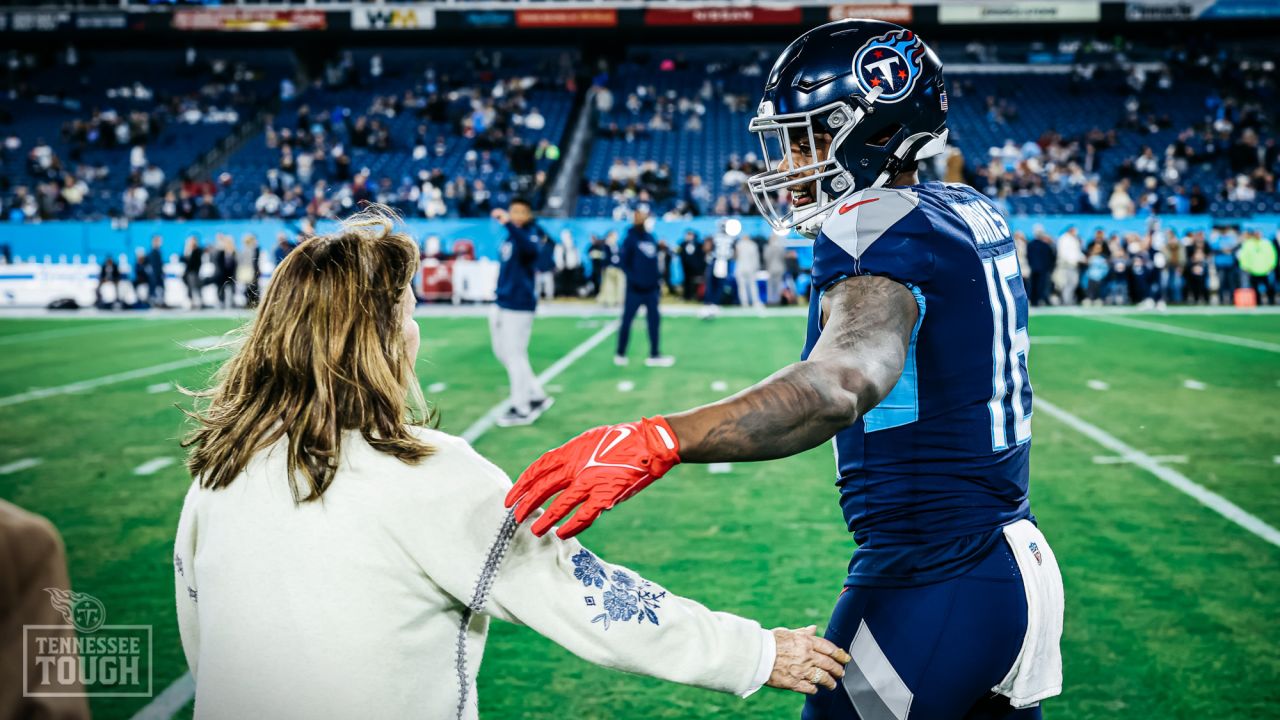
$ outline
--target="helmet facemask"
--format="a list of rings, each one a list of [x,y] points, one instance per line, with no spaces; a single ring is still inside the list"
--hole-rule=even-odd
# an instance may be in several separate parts
[[[760,137],[765,171],[748,178],[748,188],[760,212],[775,230],[784,231],[794,227],[811,225],[810,221],[821,218],[836,204],[857,190],[855,177],[835,159],[844,140],[866,119],[879,92],[877,88],[864,98],[854,97],[855,105],[848,99],[842,99],[807,112],[774,115],[772,103],[764,100],[749,124],[749,130]],[[799,208],[791,207],[784,213],[777,203],[776,194],[811,183],[813,187],[813,202]],[[819,134],[832,136],[823,157],[810,157],[808,163],[799,166],[792,146],[806,144],[812,154],[817,155]]]
[[[946,131],[905,136],[900,126],[868,127],[880,91],[878,87],[865,95],[843,99],[807,112],[777,115],[768,101],[762,102],[758,114],[750,121],[749,130],[760,135],[766,170],[749,178],[748,189],[761,213],[775,230],[797,229],[806,236],[815,237],[825,217],[838,204],[860,190],[887,185],[896,177],[898,169],[917,159],[937,154],[945,145]],[[783,212],[776,200],[777,193],[808,185],[813,186],[813,202]],[[815,154],[819,134],[832,137],[822,158],[812,157],[806,164],[797,166],[793,143],[807,146]],[[875,156],[882,158],[873,167],[868,160]],[[862,168],[852,166],[860,156]],[[869,136],[878,136],[874,142]]]

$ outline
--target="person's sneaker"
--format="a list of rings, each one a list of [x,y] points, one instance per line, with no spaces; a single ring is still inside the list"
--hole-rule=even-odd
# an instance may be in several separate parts
[[[672,367],[675,363],[675,358],[671,356],[661,355],[648,357],[645,362],[646,366],[651,367]]]
[[[527,413],[521,413],[513,407],[509,407],[506,411],[497,417],[495,421],[499,427],[508,427],[529,425],[536,419],[533,412]]]
[[[626,356],[620,355],[615,355],[613,361],[616,366],[623,367],[627,366],[629,364],[629,360]]]
[[[554,403],[554,397],[549,396],[541,399],[531,401],[530,405],[531,409],[530,414],[532,420],[536,420],[539,416],[551,408]]]

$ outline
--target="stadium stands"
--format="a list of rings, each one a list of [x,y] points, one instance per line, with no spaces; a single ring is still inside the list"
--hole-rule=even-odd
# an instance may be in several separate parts
[[[574,97],[572,54],[555,48],[506,52],[362,50],[342,52],[301,94],[288,100],[264,131],[237,151],[219,172],[218,206],[227,217],[324,215],[348,210],[360,199],[376,200],[395,207],[407,216],[450,217],[483,215],[489,205],[505,203],[514,192],[543,193],[569,119]],[[317,200],[317,183],[324,188]]]
[[[517,192],[543,197],[568,134],[581,61],[575,51],[552,47],[498,51],[367,49],[339,51],[326,63],[308,68],[288,51],[60,51],[55,63],[11,62],[0,112],[5,140],[0,169],[0,201],[9,220],[159,217],[297,217],[342,211],[363,198],[385,202],[414,217],[474,217]],[[1012,215],[1077,213],[1128,216],[1205,213],[1228,217],[1280,212],[1275,185],[1278,152],[1266,103],[1275,86],[1263,62],[1205,63],[1203,57],[1149,48],[1142,57],[1160,60],[1117,65],[1115,53],[1088,46],[1054,52],[1031,48],[943,45],[940,49],[949,65],[953,154],[924,169],[925,175],[972,183],[1000,201]],[[576,215],[611,218],[642,202],[669,216],[753,214],[742,180],[759,169],[759,147],[745,128],[776,47],[636,47],[595,78],[587,97],[596,109]],[[171,185],[220,141],[278,97],[280,111],[211,174],[177,188]]]
[[[610,217],[616,208],[647,201],[659,211],[686,215],[754,213],[743,187],[744,178],[757,168],[760,145],[745,128],[757,101],[763,76],[776,54],[776,48],[701,48],[638,48],[606,79],[600,77],[595,94],[598,112],[596,140],[586,171],[590,191],[579,199],[578,215]]]
[[[408,218],[461,219],[481,217],[519,192],[541,203],[557,170],[561,144],[578,143],[585,156],[574,215],[618,222],[643,203],[665,220],[756,214],[743,185],[760,168],[758,141],[745,129],[776,46],[711,46],[636,46],[586,64],[577,51],[553,46],[498,50],[358,48],[315,57],[284,51],[144,50],[78,53],[69,49],[43,65],[27,55],[9,66],[0,116],[5,140],[0,156],[0,202],[8,222],[60,219],[316,219],[349,213],[363,199],[392,205]],[[939,49],[949,66],[951,149],[921,168],[924,177],[971,183],[1006,208],[1023,248],[1045,239],[1055,246],[1060,265],[1039,301],[1138,302],[1230,302],[1233,290],[1247,282],[1236,259],[1251,230],[1272,235],[1280,203],[1274,181],[1280,162],[1275,136],[1273,50],[1252,48],[1226,63],[1215,49],[1135,49],[1088,43],[1045,47],[941,43]],[[205,173],[201,160],[245,124],[233,150]],[[590,67],[599,69],[585,93],[577,92]],[[591,118],[583,134],[572,133],[574,118]],[[33,245],[25,239],[13,246],[30,258]],[[484,231],[463,228],[467,239],[486,237]]]
[[[292,69],[292,55],[285,51],[189,51],[172,50],[61,52],[55,62],[44,64],[31,55],[10,64],[0,105],[0,131],[5,139],[0,155],[0,196],[6,220],[88,219],[119,215],[139,217],[157,212],[151,207],[167,186],[226,136]]]
[[[952,142],[964,164],[953,164],[950,181],[968,181],[1001,201],[1011,214],[1110,213],[1117,217],[1196,212],[1233,216],[1280,211],[1280,197],[1275,191],[1277,152],[1261,100],[1275,91],[1260,62],[1241,68],[1169,56],[1164,63],[1133,64],[1127,69],[1070,62],[1075,55],[1006,51],[1041,62],[999,65],[971,63],[973,47],[943,46],[944,59],[956,65],[949,74]],[[778,48],[636,48],[608,79],[599,79],[597,135],[587,170],[587,191],[578,203],[579,215],[608,217],[641,201],[678,214],[732,214],[752,211],[741,189],[743,168],[749,176],[758,146],[746,130],[761,80]],[[945,156],[924,172],[940,178],[948,175]],[[1089,59],[1115,61],[1089,48]]]

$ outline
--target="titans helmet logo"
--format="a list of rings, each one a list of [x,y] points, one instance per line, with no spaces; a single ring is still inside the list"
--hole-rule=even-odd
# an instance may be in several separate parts
[[[101,628],[105,622],[105,607],[101,601],[91,595],[59,588],[43,588],[50,596],[52,606],[71,624],[81,633],[91,633]]]
[[[853,74],[864,93],[869,93],[878,87],[881,93],[876,101],[891,103],[899,101],[911,92],[922,72],[923,43],[911,31],[902,29],[871,39],[855,53],[852,65]]]

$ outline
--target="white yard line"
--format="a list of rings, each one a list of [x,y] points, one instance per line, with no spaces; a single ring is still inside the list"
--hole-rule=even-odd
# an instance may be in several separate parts
[[[1183,381],[1183,386],[1188,389],[1200,391],[1206,390],[1208,386],[1204,383],[1200,381],[1192,379],[1187,379]]]
[[[628,380],[625,380],[618,382],[616,388],[619,393],[627,393],[632,392],[635,388],[635,382]]]
[[[25,342],[58,339],[121,329],[120,325],[105,322],[88,325],[28,332],[0,337],[0,346],[17,344]]]
[[[181,711],[194,696],[195,688],[194,680],[189,672],[186,672],[158,695],[146,706],[133,716],[133,720],[168,720]]]
[[[1280,314],[1280,306],[1261,306],[1250,308],[1237,308],[1233,306],[1198,306],[1184,305],[1168,307],[1162,310],[1143,310],[1136,306],[1099,306],[1095,307],[1075,306],[1036,307],[1031,309],[1032,315],[1055,315],[1088,317],[1144,314],[1153,317],[1180,316],[1220,316],[1233,315],[1244,316],[1273,315]]]
[[[160,457],[148,461],[140,465],[133,470],[134,475],[144,476],[151,475],[177,462],[172,457]]]
[[[1109,384],[1104,381],[1095,379],[1092,379],[1087,381],[1086,385],[1091,389],[1099,391],[1105,391],[1109,389]]]
[[[1243,347],[1276,353],[1280,353],[1280,344],[1235,336],[1197,330],[1143,320],[1117,316],[1099,315],[1087,315],[1083,316],[1095,321],[1159,332],[1177,336]]]
[[[1124,458],[1212,510],[1273,545],[1280,547],[1280,531],[1221,496],[1196,483],[1177,471],[1162,464],[1151,456],[1136,449],[1098,427],[1087,422],[1041,397],[1037,397],[1035,405],[1037,411],[1042,411],[1060,421],[1114,453]]]
[[[225,359],[227,353],[208,353],[198,356],[76,382],[65,385],[47,388],[40,388],[17,394],[0,398],[0,408],[56,396],[86,391],[100,387],[163,373],[206,364]]]
[[[243,309],[227,310],[159,310],[131,311],[126,315],[118,311],[102,311],[90,309],[68,312],[29,307],[16,308],[0,306],[0,319],[33,319],[71,321],[90,319],[120,321],[136,320],[149,322],[188,321],[210,319],[228,319],[243,321],[252,317],[253,313]],[[1154,317],[1175,316],[1271,315],[1280,314],[1280,307],[1268,306],[1241,309],[1230,306],[1176,306],[1148,314]],[[620,309],[604,308],[597,305],[571,301],[539,303],[538,317],[597,317],[615,320],[621,313]],[[445,318],[487,318],[491,311],[490,304],[461,305],[429,304],[415,308],[414,317]],[[1099,316],[1104,315],[1132,315],[1143,311],[1133,306],[1086,307],[1031,307],[1031,315]],[[695,317],[705,310],[702,304],[686,304],[664,297],[662,310],[664,317]],[[807,305],[766,308],[765,315],[771,317],[805,317],[808,313]],[[746,316],[755,317],[761,315],[759,310],[724,305],[719,309],[722,317]]]
[[[20,459],[0,466],[0,475],[8,475],[40,465],[43,461],[39,458],[22,458]]]
[[[1133,462],[1132,458],[1120,456],[1094,456],[1092,460],[1094,464],[1104,465],[1123,464],[1128,464]],[[1152,460],[1158,463],[1177,464],[1186,464],[1189,460],[1186,455],[1157,455],[1150,456]]]
[[[1075,336],[1049,336],[1033,335],[1030,339],[1033,344],[1081,344],[1082,338]]]
[[[169,382],[160,383],[151,385],[146,388],[147,393],[152,394],[157,394],[166,392],[174,388],[173,383]]]
[[[613,334],[617,329],[620,323],[614,320],[603,327],[582,343],[574,348],[537,376],[539,383],[545,387],[551,380],[558,376],[584,355]],[[497,417],[506,410],[508,403],[505,398],[478,419],[462,433],[461,437],[473,444],[481,436],[494,426]]]
[[[723,474],[732,472],[732,463],[722,462],[718,463],[710,463],[707,467],[709,473],[714,474]]]
[[[177,679],[150,703],[133,716],[133,720],[168,720],[180,711],[194,697],[195,685],[188,671]],[[539,383],[545,386],[553,379],[558,376],[584,355],[609,337],[617,330],[619,323],[615,321],[606,325],[543,371],[538,377]],[[496,418],[506,409],[508,402],[504,399],[466,429],[460,436],[473,444],[495,425]]]
[[[218,336],[204,336],[181,342],[180,344],[188,349],[203,350],[217,346],[225,342],[227,338],[224,336]]]

